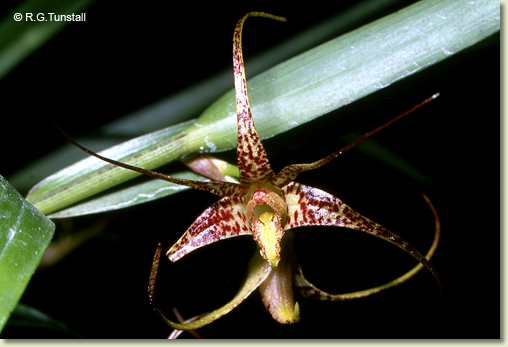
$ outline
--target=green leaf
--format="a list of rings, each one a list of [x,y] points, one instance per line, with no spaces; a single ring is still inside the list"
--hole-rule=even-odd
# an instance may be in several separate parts
[[[76,180],[80,180],[80,178],[95,176],[97,172],[106,171],[117,168],[93,157],[89,157],[45,179],[35,186],[27,196],[27,200],[32,201],[41,201],[38,207],[44,206],[43,203],[48,201],[53,204],[57,204],[62,195],[58,192],[66,187],[74,184],[74,188],[78,188],[88,189],[87,186],[75,185]],[[141,160],[149,160],[159,158],[161,156],[151,152],[160,152],[159,146],[173,135],[179,133],[190,125],[193,121],[188,121],[175,126],[166,128],[159,131],[142,136],[113,147],[107,150],[100,152],[103,156],[118,160],[124,160],[125,156],[131,155],[132,159],[141,156],[137,151],[141,148],[147,148],[142,156]],[[60,201],[60,206],[63,207],[70,205],[64,201]],[[42,211],[47,214],[55,209],[48,211]],[[142,164],[136,164],[135,165],[142,166]]]
[[[466,48],[499,31],[500,23],[500,10],[499,3],[487,0],[464,3],[451,0],[440,1],[424,0],[315,48],[248,80],[249,93],[256,126],[263,140],[289,130],[350,103],[434,64]],[[136,147],[137,152],[124,156],[121,161],[151,170],[190,154],[198,152],[211,153],[236,148],[236,120],[233,90],[212,104],[192,125],[178,133],[147,147]],[[49,178],[35,187],[26,198],[45,213],[51,213],[139,175],[114,166],[89,161],[94,170],[77,170],[74,166],[57,174],[58,179]]]
[[[189,187],[179,185],[165,181],[150,178],[146,181],[134,184],[128,187],[106,193],[71,207],[49,215],[48,217],[53,219],[58,218],[67,218],[121,209],[152,201],[190,189]],[[226,181],[238,183],[237,177],[239,176],[238,167],[227,163],[221,160],[213,159],[213,165],[215,165]],[[172,173],[171,176],[184,179],[206,181],[208,178],[191,171],[181,171],[183,172]]]
[[[216,74],[166,97],[156,102],[124,116],[104,126],[97,130],[96,138],[77,139],[86,147],[104,149],[117,144],[120,138],[128,139],[152,132],[185,121],[193,119],[204,109],[229,90],[232,85],[232,70],[230,67]],[[365,0],[303,31],[260,54],[248,58],[246,63],[248,76],[254,76],[284,61],[318,45],[347,31],[377,14],[401,2],[401,0]],[[78,156],[75,147],[70,144],[45,156],[33,161],[10,177],[8,181],[20,191],[28,191],[34,183],[77,161]]]
[[[74,206],[49,215],[48,218],[65,218],[109,211],[133,206],[144,203],[164,197],[186,190],[191,188],[160,180],[154,179],[148,181],[136,184],[130,187],[104,195]],[[174,177],[193,180],[205,180],[205,178],[192,172],[179,172],[171,175]]]
[[[39,211],[27,202],[4,178],[0,176],[0,285],[0,331],[9,318],[37,267],[52,238],[56,226]]]

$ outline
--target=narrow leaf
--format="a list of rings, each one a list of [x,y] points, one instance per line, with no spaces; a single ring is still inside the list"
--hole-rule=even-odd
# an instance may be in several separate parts
[[[81,196],[86,197],[92,195],[86,192],[89,182],[93,182],[94,178],[98,179],[98,174],[102,173],[101,180],[104,176],[107,178],[114,178],[114,173],[118,171],[129,174],[134,177],[140,174],[119,168],[93,157],[88,157],[46,178],[31,189],[26,199],[36,205],[38,209],[47,214],[51,212],[70,205],[72,202],[79,201]],[[142,136],[123,143],[101,152],[99,154],[109,158],[131,163],[142,167],[146,162],[151,160],[156,162],[156,158],[165,158],[162,154],[158,153],[163,142],[173,135],[177,134],[190,125],[193,121],[189,121]],[[73,187],[73,194],[67,194],[61,189],[65,190],[70,187]],[[178,142],[178,137],[170,143]],[[127,158],[132,158],[130,162]],[[71,199],[70,203],[67,199]]]
[[[231,79],[232,69],[229,67],[216,74],[166,97],[155,104],[151,104],[111,122],[97,130],[97,138],[88,141],[77,139],[88,148],[107,148],[114,145],[119,138],[132,138],[145,134],[195,118],[200,112],[232,88]],[[280,63],[343,33],[349,31],[363,21],[389,8],[397,5],[402,0],[365,0],[303,31],[258,55],[248,57],[246,64],[249,76],[254,76]],[[73,146],[69,145],[55,151],[31,163],[8,178],[12,185],[22,192],[27,191],[36,183],[54,172],[74,163],[76,160],[68,162],[75,150]],[[104,143],[110,143],[107,147]]]
[[[442,60],[472,45],[498,31],[500,26],[500,12],[499,3],[487,0],[463,3],[452,0],[438,1],[424,0],[329,42],[296,57],[249,80],[249,96],[256,127],[261,138],[267,138],[286,131],[363,97]],[[198,120],[182,132],[146,149],[140,148],[138,153],[119,160],[149,169],[153,169],[190,153],[224,151],[235,147],[237,126],[233,90],[207,109]],[[49,188],[39,185],[45,194],[34,193],[27,198],[44,213],[50,213],[132,178],[138,174],[121,169],[107,167],[86,177],[78,173],[73,181]]]
[[[51,218],[66,218],[110,211],[133,206],[151,201],[183,191],[191,188],[160,180],[151,179],[148,181],[139,183],[128,188],[116,191],[106,194],[52,214],[47,216]],[[183,179],[200,180],[205,180],[202,176],[189,172],[179,172],[172,175],[172,176]]]

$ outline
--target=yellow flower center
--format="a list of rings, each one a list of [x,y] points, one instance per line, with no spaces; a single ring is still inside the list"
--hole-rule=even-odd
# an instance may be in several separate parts
[[[259,243],[261,256],[267,261],[274,270],[276,269],[280,260],[280,252],[281,250],[280,243],[284,233],[283,227],[287,208],[285,201],[281,196],[268,187],[255,187],[252,192],[251,197],[247,205],[247,216],[250,222],[254,239]]]
[[[262,226],[258,230],[259,233],[258,236],[259,237],[258,242],[263,245],[265,255],[268,261],[272,268],[276,268],[280,259],[279,254],[279,236],[277,232],[277,225],[274,219],[274,214],[269,212],[264,212],[259,216],[259,220],[262,222]]]

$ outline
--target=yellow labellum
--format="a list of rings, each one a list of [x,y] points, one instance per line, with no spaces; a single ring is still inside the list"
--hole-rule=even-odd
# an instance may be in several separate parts
[[[274,214],[269,212],[264,212],[259,216],[259,220],[263,223],[259,230],[259,237],[258,241],[263,247],[265,255],[268,261],[272,268],[276,268],[280,260],[279,249],[279,244],[278,227],[274,219]]]

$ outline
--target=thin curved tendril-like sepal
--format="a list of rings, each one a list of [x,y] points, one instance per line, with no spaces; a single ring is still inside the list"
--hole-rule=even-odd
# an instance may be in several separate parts
[[[340,155],[346,152],[364,140],[396,121],[411,113],[421,107],[438,97],[440,93],[436,93],[418,104],[389,121],[366,133],[344,147],[322,159],[313,163],[303,164],[296,164],[285,166],[271,181],[271,183],[278,187],[282,187],[288,184],[296,178],[299,173],[319,168]]]
[[[228,313],[237,306],[251,294],[267,277],[272,270],[269,264],[256,252],[249,264],[247,276],[245,281],[238,293],[230,302],[219,309],[212,312],[192,322],[183,324],[171,321],[164,316],[155,303],[155,290],[154,292],[155,283],[161,250],[161,244],[159,243],[155,254],[150,276],[148,289],[150,302],[156,311],[165,322],[174,329],[183,330],[192,330],[197,329],[212,322]]]
[[[99,159],[114,165],[130,170],[158,179],[200,190],[206,191],[223,197],[228,196],[232,197],[235,196],[241,196],[245,194],[248,188],[245,185],[228,182],[218,181],[214,181],[208,182],[192,180],[182,179],[174,177],[157,172],[141,168],[120,162],[100,155],[81,145],[69,135],[61,128],[58,125],[51,117],[48,117],[57,129],[72,143],[77,147],[87,153]]]
[[[295,182],[292,182],[282,189],[285,196],[288,210],[285,228],[286,230],[302,226],[338,226],[362,231],[385,240],[395,245],[410,254],[431,272],[439,286],[441,288],[439,277],[435,269],[425,257],[416,249],[400,237],[382,226],[359,214],[344,203],[339,199],[330,194],[319,189],[303,185]]]
[[[280,21],[286,22],[285,18],[276,16],[262,12],[250,12],[240,19],[234,31],[233,44],[233,61],[236,104],[238,128],[237,147],[237,157],[241,183],[253,183],[264,182],[273,177],[274,173],[271,166],[254,124],[247,91],[247,86],[242,49],[242,30],[245,20],[249,17],[265,17]]]
[[[294,278],[294,285],[304,297],[317,299],[325,301],[341,301],[366,297],[396,286],[407,281],[418,273],[424,266],[420,263],[403,275],[383,285],[355,292],[340,294],[330,294],[316,287],[304,277],[300,264],[297,263],[297,267]],[[437,212],[428,197],[424,194],[422,194],[424,198],[429,205],[435,218],[435,233],[433,242],[425,257],[429,261],[434,254],[439,242],[440,234],[440,222]]]

